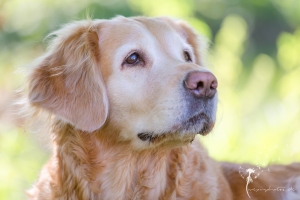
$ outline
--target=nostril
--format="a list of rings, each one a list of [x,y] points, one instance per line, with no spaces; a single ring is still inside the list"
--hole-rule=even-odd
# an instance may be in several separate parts
[[[217,88],[218,84],[216,80],[213,80],[211,84],[210,89],[215,90]]]
[[[199,89],[204,87],[204,85],[203,81],[199,81],[197,84],[197,88]]]

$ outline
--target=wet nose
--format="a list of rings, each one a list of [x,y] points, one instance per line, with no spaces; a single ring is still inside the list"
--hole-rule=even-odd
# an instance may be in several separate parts
[[[185,88],[192,93],[192,95],[198,98],[204,97],[211,98],[216,94],[216,91],[218,84],[216,77],[210,72],[203,72],[197,71],[193,71],[188,73],[184,81]]]

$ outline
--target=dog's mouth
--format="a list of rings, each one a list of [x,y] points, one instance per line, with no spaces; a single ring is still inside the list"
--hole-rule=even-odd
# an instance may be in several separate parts
[[[178,134],[181,135],[185,134],[189,135],[193,135],[193,137],[197,134],[206,135],[213,129],[214,125],[214,121],[213,121],[204,113],[198,113],[182,123],[174,125],[171,130],[171,131],[167,133],[163,133],[145,132],[138,133],[138,137],[143,141],[148,141],[151,143],[157,142],[162,140],[172,135],[173,136]]]

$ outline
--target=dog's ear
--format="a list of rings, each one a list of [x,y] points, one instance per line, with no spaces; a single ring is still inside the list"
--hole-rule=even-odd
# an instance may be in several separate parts
[[[38,60],[34,69],[29,78],[29,100],[31,105],[46,109],[65,121],[71,124],[76,128],[84,131],[91,132],[99,128],[105,123],[108,113],[108,100],[99,64],[99,41],[98,37],[99,27],[95,27],[91,21],[82,21],[76,23],[70,24],[53,33],[54,38],[50,47],[45,55]]]

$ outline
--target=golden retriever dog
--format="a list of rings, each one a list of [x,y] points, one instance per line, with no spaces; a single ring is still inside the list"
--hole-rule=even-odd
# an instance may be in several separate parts
[[[216,78],[206,67],[205,58],[206,42],[190,26],[183,22],[164,17],[157,18],[135,17],[131,18],[117,17],[110,20],[88,20],[75,22],[67,25],[52,34],[53,38],[51,44],[46,53],[35,62],[33,70],[29,77],[27,100],[35,111],[43,110],[49,113],[51,124],[51,137],[53,145],[53,156],[43,168],[38,181],[28,192],[29,199],[40,200],[65,199],[77,200],[162,199],[198,199],[202,200],[253,199],[300,199],[299,188],[300,164],[294,164],[287,166],[274,166],[255,180],[251,175],[251,165],[248,171],[250,175],[244,179],[239,172],[239,164],[218,163],[209,157],[196,135],[207,135],[214,126],[217,107],[217,91],[218,83]],[[255,191],[252,189],[267,189],[272,186],[270,191]],[[281,191],[271,189],[278,187],[286,187]],[[241,167],[248,168],[248,164]]]

